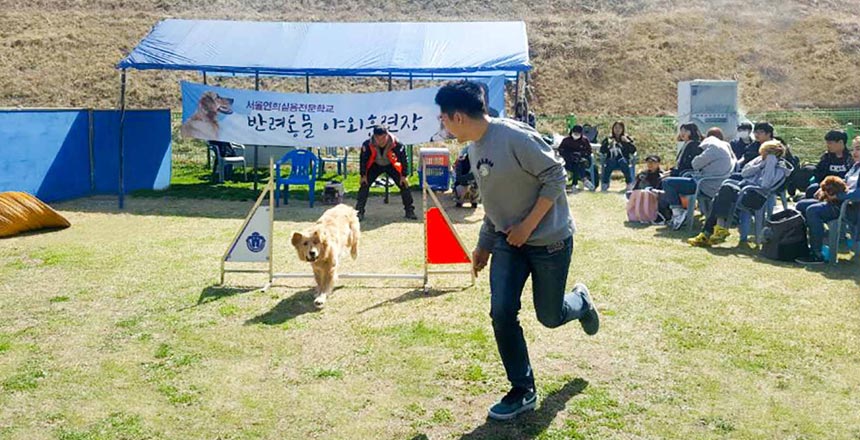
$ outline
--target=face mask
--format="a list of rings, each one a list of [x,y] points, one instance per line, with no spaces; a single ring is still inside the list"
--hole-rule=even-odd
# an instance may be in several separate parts
[[[751,133],[748,131],[739,131],[738,134],[739,138],[745,140],[749,140],[750,138]]]
[[[581,137],[581,135],[579,134],[573,134],[572,137],[574,140],[579,140]]]

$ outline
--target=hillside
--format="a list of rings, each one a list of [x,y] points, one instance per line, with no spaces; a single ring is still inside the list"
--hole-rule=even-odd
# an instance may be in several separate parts
[[[526,20],[533,65],[533,104],[539,113],[562,114],[567,112],[651,115],[675,112],[676,82],[695,78],[740,79],[743,108],[752,111],[799,107],[839,107],[860,105],[860,1],[793,0],[777,1],[693,1],[647,0],[620,1],[572,0],[501,1],[493,2],[441,0],[388,2],[327,0],[278,1],[270,0],[211,0],[204,2],[188,0],[92,0],[0,0],[0,107],[113,107],[118,101],[118,75],[113,66],[160,19],[171,17],[301,21]],[[178,74],[158,72],[135,72],[130,76],[129,103],[135,107],[178,107]],[[373,80],[312,80],[316,90],[380,90],[384,85]],[[265,89],[296,90],[303,88],[303,81],[266,80]],[[232,80],[231,85],[250,88],[250,82]]]

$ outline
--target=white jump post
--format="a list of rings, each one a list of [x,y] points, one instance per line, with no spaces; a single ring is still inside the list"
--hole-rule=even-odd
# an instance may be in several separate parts
[[[426,181],[426,166],[422,165],[422,205],[423,215],[422,224],[424,231],[424,273],[410,274],[358,273],[342,273],[337,276],[342,279],[395,279],[422,280],[425,293],[429,288],[429,276],[440,274],[471,274],[471,285],[475,285],[475,274],[471,267],[471,259],[460,237],[438,199]],[[220,263],[220,274],[221,286],[225,281],[225,273],[268,273],[268,281],[261,290],[267,290],[276,279],[313,278],[313,273],[274,273],[273,249],[274,245],[274,194],[275,170],[273,161],[270,157],[270,174],[269,179],[236,235],[222,257]],[[429,235],[427,219],[428,213],[428,195],[442,216],[450,231],[465,254],[467,262],[448,263],[431,261]],[[227,269],[226,264],[236,262],[268,262],[268,270],[242,269]],[[469,270],[451,269],[430,270],[430,264],[469,264]],[[262,205],[267,193],[269,201],[268,205]],[[268,219],[263,217],[268,213]]]

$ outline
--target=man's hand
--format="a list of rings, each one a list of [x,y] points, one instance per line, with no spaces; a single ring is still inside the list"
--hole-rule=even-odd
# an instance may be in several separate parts
[[[524,245],[536,227],[530,224],[526,220],[510,228],[504,232],[507,234],[507,243],[515,247],[519,247]]]
[[[400,186],[403,187],[408,187],[408,181],[406,177],[405,176],[401,176],[400,181]]]
[[[815,199],[819,200],[823,200],[824,193],[823,192],[821,189],[819,189],[815,192],[814,197]]]
[[[367,176],[361,176],[360,179],[360,185],[365,186],[369,183],[368,182]]]
[[[472,257],[473,267],[473,271],[476,276],[487,264],[490,256],[490,251],[477,247],[473,250]]]

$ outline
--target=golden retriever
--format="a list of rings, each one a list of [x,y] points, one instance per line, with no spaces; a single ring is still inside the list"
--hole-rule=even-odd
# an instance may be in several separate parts
[[[218,113],[229,114],[233,114],[232,105],[234,100],[231,98],[222,97],[211,91],[207,91],[201,97],[199,101],[197,110],[181,127],[180,131],[183,137],[188,138],[194,138],[204,140],[218,140],[219,130],[219,125],[217,119]]]
[[[356,210],[349,206],[340,204],[325,211],[315,224],[303,232],[294,232],[291,241],[296,250],[300,260],[310,262],[314,273],[314,277],[317,285],[317,294],[314,301],[316,306],[321,307],[325,304],[328,294],[331,294],[337,281],[337,269],[340,257],[348,248],[352,258],[356,259],[358,255],[358,245],[360,237],[360,225]]]

